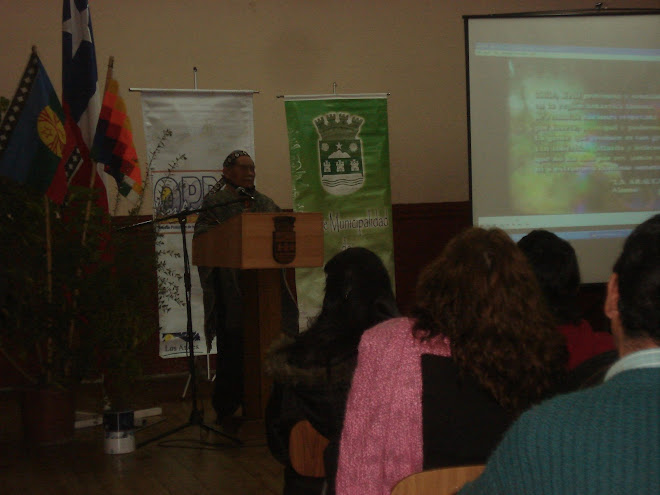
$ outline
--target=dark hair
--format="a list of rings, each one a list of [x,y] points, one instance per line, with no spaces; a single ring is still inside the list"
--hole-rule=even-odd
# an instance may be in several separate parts
[[[226,157],[223,163],[223,168],[227,168],[233,166],[238,159],[239,157],[244,156],[250,157],[250,156],[246,151],[240,150],[234,150]]]
[[[453,358],[462,374],[472,375],[490,392],[501,405],[515,412],[523,410],[555,390],[563,374],[568,355],[563,337],[556,329],[555,323],[546,306],[539,286],[525,257],[506,233],[498,229],[471,228],[455,237],[449,242],[439,257],[424,270],[419,280],[417,291],[417,302],[413,314],[417,319],[413,332],[417,338],[423,340],[441,336],[449,338]]]
[[[577,301],[580,283],[580,275],[578,263],[575,251],[569,243],[555,234],[546,230],[534,230],[518,241],[518,246],[526,256],[533,270],[540,285],[549,308],[559,324],[577,324],[581,318],[581,314]]]
[[[389,275],[380,258],[370,250],[360,247],[353,247],[340,252],[327,262],[324,269],[326,276],[325,294],[321,311],[309,328],[298,336],[291,347],[291,362],[303,367],[311,366],[320,361],[329,365],[346,358],[348,354],[356,353],[360,339],[364,331],[382,321],[399,315]]]
[[[660,215],[656,215],[637,226],[626,240],[622,251],[612,270],[618,275],[619,302],[618,307],[625,335],[631,338],[650,337],[656,344],[660,345]]]

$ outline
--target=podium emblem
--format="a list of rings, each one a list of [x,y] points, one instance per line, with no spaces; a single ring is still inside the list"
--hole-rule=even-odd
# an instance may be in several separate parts
[[[295,259],[296,253],[296,235],[294,229],[295,217],[289,216],[277,216],[273,218],[274,223],[273,242],[273,258],[277,263],[284,264],[289,264]]]

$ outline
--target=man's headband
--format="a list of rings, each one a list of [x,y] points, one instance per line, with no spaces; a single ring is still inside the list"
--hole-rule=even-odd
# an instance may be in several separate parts
[[[233,166],[239,157],[244,156],[250,157],[250,155],[246,152],[242,150],[234,150],[227,156],[223,163],[223,168],[229,167]]]

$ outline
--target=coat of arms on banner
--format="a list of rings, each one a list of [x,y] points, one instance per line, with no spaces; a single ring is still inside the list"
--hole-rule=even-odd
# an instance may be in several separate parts
[[[347,195],[360,189],[364,182],[364,165],[362,149],[362,141],[358,136],[364,119],[358,116],[345,113],[328,113],[314,119],[314,124],[319,135],[319,163],[323,188],[332,195]]]

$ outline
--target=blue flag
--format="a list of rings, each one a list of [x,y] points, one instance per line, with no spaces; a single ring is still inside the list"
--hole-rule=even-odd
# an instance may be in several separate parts
[[[0,126],[0,174],[9,177],[22,184],[26,184],[41,193],[47,193],[50,198],[59,203],[63,200],[67,187],[67,179],[65,173],[66,161],[71,154],[71,143],[68,139],[64,113],[47,73],[36,53],[33,52],[22,76],[17,90]]]

